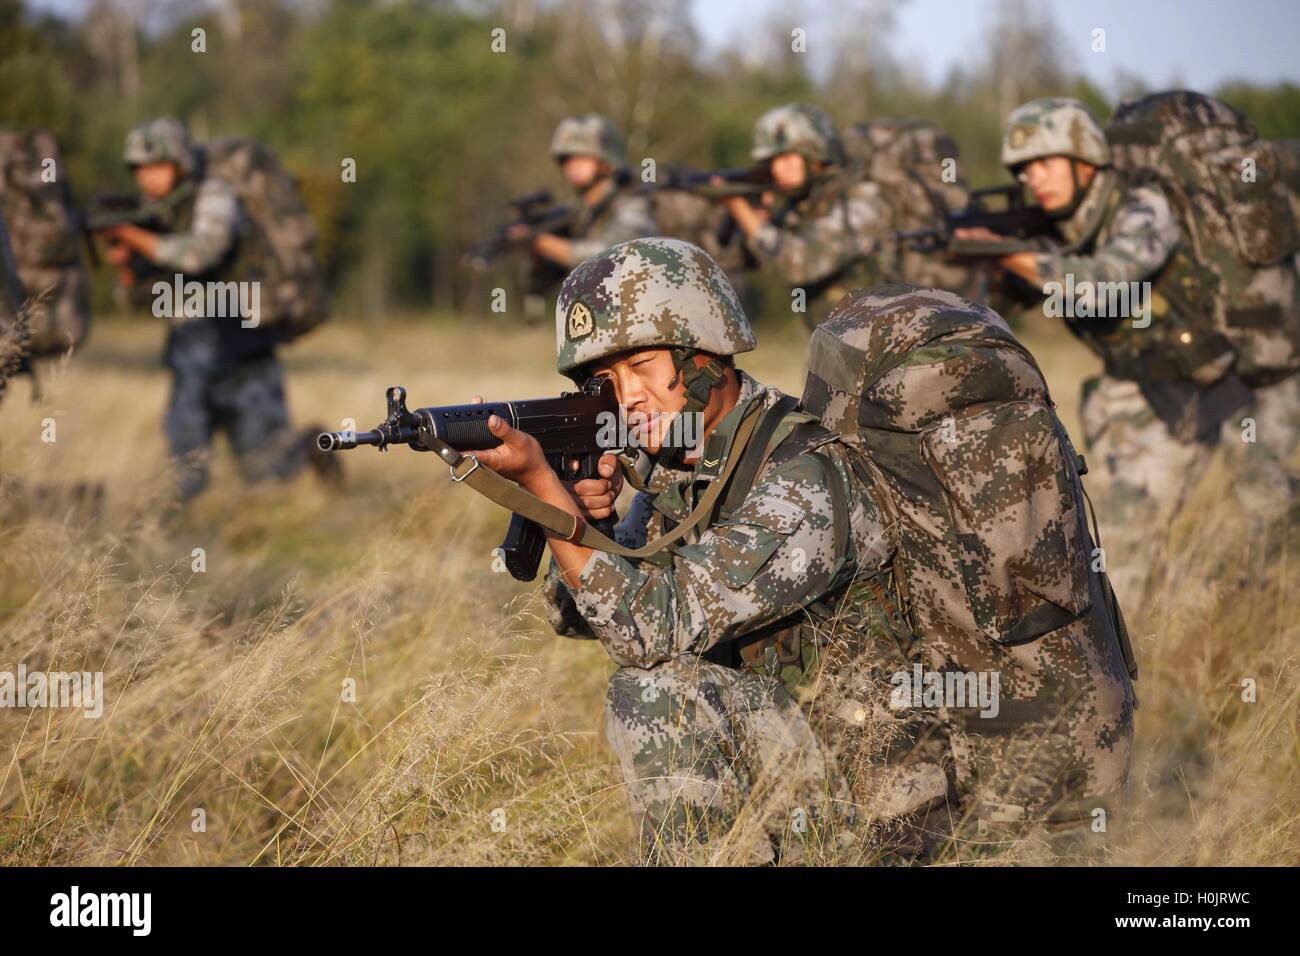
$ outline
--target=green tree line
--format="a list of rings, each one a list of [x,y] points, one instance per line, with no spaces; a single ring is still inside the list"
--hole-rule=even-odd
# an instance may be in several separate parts
[[[838,28],[828,51],[791,52],[789,23],[772,20],[770,49],[706,53],[684,0],[452,2],[448,0],[231,0],[217,4],[184,3],[147,16],[127,0],[96,0],[70,20],[13,0],[0,0],[0,122],[50,127],[60,138],[78,194],[130,187],[119,155],[125,131],[145,118],[168,113],[188,120],[197,140],[232,134],[252,135],[270,143],[299,178],[321,231],[321,255],[340,300],[358,310],[462,305],[473,288],[460,262],[464,249],[505,215],[505,198],[543,186],[565,193],[546,150],[554,123],[571,112],[599,111],[610,115],[627,134],[630,158],[723,167],[746,163],[752,121],[766,108],[792,100],[817,101],[844,124],[875,116],[910,115],[935,121],[956,136],[971,183],[983,186],[1006,178],[997,161],[1002,114],[1011,104],[1048,93],[1079,96],[1105,118],[1115,105],[1068,66],[1052,22],[1022,0],[1006,0],[983,48],[936,86],[919,81],[889,56],[889,33],[899,0],[883,0]],[[1290,82],[1265,88],[1236,82],[1213,92],[1249,114],[1268,138],[1300,137],[1300,88]],[[343,180],[346,160],[355,162],[355,183]],[[1132,80],[1125,95],[1145,92]]]

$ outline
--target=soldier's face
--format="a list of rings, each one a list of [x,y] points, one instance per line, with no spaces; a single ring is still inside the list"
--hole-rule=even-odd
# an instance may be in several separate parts
[[[1086,188],[1095,172],[1095,167],[1063,156],[1054,156],[1031,160],[1020,170],[1020,178],[1030,189],[1039,205],[1045,210],[1050,212],[1067,208],[1074,202],[1075,178],[1071,172],[1072,163],[1076,167],[1079,189]]]
[[[771,159],[770,173],[778,189],[783,192],[795,192],[802,188],[807,180],[807,166],[804,158],[800,153],[788,152],[779,154]]]
[[[174,163],[167,161],[140,164],[133,167],[134,178],[141,192],[150,199],[159,199],[170,193],[175,187],[179,178],[179,171]]]
[[[578,191],[582,191],[590,187],[595,181],[600,171],[601,161],[595,157],[590,155],[570,155],[565,158],[562,167],[563,174],[572,187]]]
[[[594,363],[593,375],[610,377],[613,381],[617,400],[623,408],[628,431],[647,452],[654,454],[662,449],[674,416],[684,408],[686,400],[684,385],[679,381],[671,385],[677,375],[670,349],[654,348],[625,353]]]

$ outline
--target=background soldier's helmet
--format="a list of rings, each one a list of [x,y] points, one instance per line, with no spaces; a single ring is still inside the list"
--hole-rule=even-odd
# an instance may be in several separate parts
[[[1064,156],[1083,161],[1097,167],[1110,165],[1110,150],[1102,128],[1089,109],[1080,101],[1067,98],[1042,98],[1027,103],[1017,108],[1009,115],[1005,124],[1001,156],[1002,163],[1014,172],[1021,165],[1032,160],[1052,156]]]
[[[569,155],[594,155],[616,169],[626,163],[626,148],[623,140],[613,123],[605,117],[597,114],[588,114],[580,116],[567,117],[558,124],[551,141],[551,155],[554,160],[561,162]]]
[[[830,116],[818,107],[802,104],[791,104],[772,109],[760,117],[755,126],[751,157],[756,161],[765,161],[781,153],[797,152],[807,160],[833,164],[842,164],[844,159],[843,149],[839,134]]]
[[[731,283],[708,253],[691,243],[667,238],[644,238],[621,243],[578,265],[563,282],[556,308],[558,370],[582,384],[588,363],[632,349],[659,347],[694,350],[725,356],[753,350],[757,340]]]
[[[184,174],[191,173],[193,166],[193,152],[187,127],[180,121],[171,117],[161,117],[137,126],[128,133],[123,154],[124,161],[128,166],[165,161],[175,162]]]

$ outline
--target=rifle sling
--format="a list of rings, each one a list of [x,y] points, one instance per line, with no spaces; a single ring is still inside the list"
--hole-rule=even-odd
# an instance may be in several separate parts
[[[726,489],[746,446],[762,415],[756,402],[746,413],[734,436],[725,467],[705,492],[689,515],[671,531],[636,549],[624,547],[569,512],[541,500],[530,492],[478,462],[472,454],[463,454],[435,436],[421,437],[451,468],[452,480],[465,483],[495,503],[537,524],[553,534],[586,547],[634,559],[647,559],[682,539],[691,531],[710,517],[716,504]]]

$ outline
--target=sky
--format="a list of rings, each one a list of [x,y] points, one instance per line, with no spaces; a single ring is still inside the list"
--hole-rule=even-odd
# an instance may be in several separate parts
[[[1285,80],[1300,83],[1300,0],[1037,0],[1056,20],[1081,72],[1109,92],[1120,68],[1143,79],[1150,87],[1187,86],[1208,91],[1228,79],[1245,79],[1265,84]],[[979,44],[998,8],[998,0],[907,0],[897,18],[892,47],[895,57],[937,84],[955,63],[979,59]],[[809,53],[834,22],[838,0],[692,0],[695,23],[708,48],[716,49],[742,38],[769,15],[790,9],[807,18]],[[1106,52],[1091,51],[1093,29],[1105,29]]]

